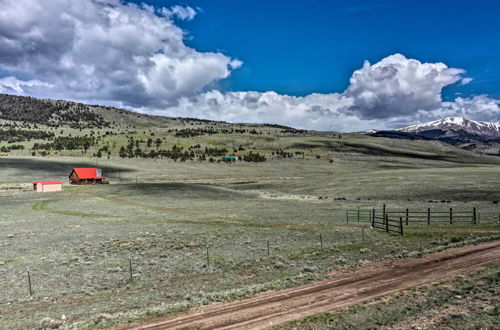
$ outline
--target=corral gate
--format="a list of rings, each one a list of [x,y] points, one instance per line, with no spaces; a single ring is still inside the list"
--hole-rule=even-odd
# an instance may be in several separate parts
[[[364,222],[368,223],[372,222],[372,218],[374,214],[373,212],[375,212],[373,210],[365,209],[366,210],[361,209],[357,209],[355,210],[347,210],[346,213],[346,220],[348,224],[350,222],[348,221],[355,222]]]
[[[388,233],[398,234],[402,236],[403,236],[403,220],[401,216],[399,219],[395,218],[391,218],[386,213],[385,217],[373,216],[372,221],[372,227],[377,230],[382,230]]]

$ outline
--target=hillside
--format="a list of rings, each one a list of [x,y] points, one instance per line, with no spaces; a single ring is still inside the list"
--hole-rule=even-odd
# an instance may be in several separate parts
[[[74,128],[100,128],[109,127],[109,122],[104,119],[102,115],[95,111],[96,107],[73,102],[45,100],[28,97],[0,94],[0,119],[43,124],[51,126],[67,125]]]
[[[259,162],[269,159],[322,158],[333,160],[341,155],[393,156],[463,163],[497,163],[496,159],[485,157],[479,158],[470,152],[431,141],[419,141],[391,139],[379,139],[356,134],[299,130],[285,126],[266,124],[237,124],[189,118],[176,118],[146,115],[116,108],[82,104],[64,101],[55,101],[7,95],[0,95],[0,151],[3,156],[30,156],[34,157],[63,156],[101,158],[171,159],[177,161],[218,162],[226,155],[235,155],[246,161]],[[400,136],[414,133],[399,132]]]

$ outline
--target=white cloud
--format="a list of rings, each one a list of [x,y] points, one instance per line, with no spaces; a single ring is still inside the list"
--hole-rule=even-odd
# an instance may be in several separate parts
[[[177,106],[159,112],[164,114],[224,120],[234,122],[240,121],[266,123],[277,123],[300,128],[326,130],[359,131],[371,128],[390,129],[404,126],[418,122],[434,120],[447,116],[464,116],[474,119],[496,121],[500,120],[499,101],[491,99],[484,95],[471,98],[458,98],[453,102],[443,102],[441,95],[443,87],[468,79],[460,77],[465,71],[461,69],[448,68],[444,63],[425,63],[412,59],[408,59],[399,53],[385,58],[371,66],[367,61],[361,69],[354,72],[350,80],[350,84],[344,93],[320,94],[313,94],[303,97],[296,97],[269,92],[264,93],[254,92],[238,92],[222,93],[218,91],[212,91],[192,97],[183,97]]]
[[[301,128],[324,130],[348,130],[355,129],[364,130],[375,124],[373,121],[363,120],[354,115],[344,114],[341,110],[346,109],[352,105],[352,99],[338,93],[328,94],[313,94],[303,97],[281,95],[275,92],[234,92],[222,93],[216,89],[191,98],[182,98],[177,106],[156,112],[160,114],[166,114],[174,116],[185,116],[234,122],[275,123]]]
[[[182,19],[192,19],[196,13],[193,8],[176,6],[162,10],[170,15],[158,16],[153,7],[125,4],[117,0],[84,1],[62,0],[39,1],[35,0],[1,0],[0,23],[0,68],[9,72],[22,72],[24,76],[30,76],[54,86],[48,93],[48,97],[61,97],[75,99],[99,99],[120,102],[132,106],[145,106],[160,107],[175,103],[180,97],[193,95],[212,83],[229,76],[231,70],[242,64],[220,53],[202,53],[184,45],[184,32],[172,22],[172,16]],[[26,88],[27,95],[31,89]]]
[[[196,15],[196,11],[192,8],[188,6],[184,7],[177,5],[176,5],[172,7],[168,9],[169,8],[162,8],[160,9],[160,13],[165,16],[171,17],[175,17],[182,20],[192,20]]]
[[[12,76],[5,77],[0,80],[0,93],[15,94],[22,95],[24,91],[24,88],[28,87],[34,89],[41,87],[44,88],[52,88],[53,85],[43,82],[36,80],[23,81],[16,78]]]
[[[473,78],[467,77],[465,79],[464,77],[461,81],[461,84],[464,85],[465,85],[471,82],[472,80],[473,82]]]
[[[500,100],[492,99],[485,95],[481,95],[468,98],[457,97],[453,102],[443,102],[440,107],[431,112],[432,120],[445,117],[454,116],[460,116],[477,120],[484,121],[500,122]],[[425,119],[425,113],[424,115],[423,122]]]
[[[417,110],[426,110],[435,108],[442,102],[441,93],[444,87],[461,80],[461,76],[465,71],[461,69],[449,68],[444,63],[423,63],[414,59],[408,59],[399,53],[387,57],[372,65],[366,61],[361,69],[355,71],[350,79],[350,84],[344,94],[354,99],[354,104],[349,110],[364,118],[387,118],[399,115],[411,115]]]

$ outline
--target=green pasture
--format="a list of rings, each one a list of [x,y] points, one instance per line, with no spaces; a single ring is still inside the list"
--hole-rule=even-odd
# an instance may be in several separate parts
[[[44,317],[85,328],[102,326],[176,312],[193,305],[241,298],[269,289],[277,289],[322,278],[384,258],[415,256],[459,245],[500,238],[500,228],[495,222],[500,212],[499,189],[500,168],[488,158],[481,164],[481,157],[462,162],[386,155],[361,157],[346,151],[329,151],[321,148],[310,151],[322,155],[319,159],[310,155],[302,159],[271,159],[265,162],[232,164],[110,158],[104,159],[69,157],[34,158],[30,157],[0,158],[0,229],[0,272],[5,280],[0,285],[0,296],[2,327],[36,327]],[[345,224],[346,209],[380,208],[385,203],[389,209],[401,208],[442,210],[479,208],[482,220],[475,226],[465,224],[421,226],[407,227],[403,238],[371,230],[364,224]],[[97,165],[103,169],[112,184],[96,186],[65,186],[62,192],[42,194],[31,191],[30,182],[39,179],[57,179],[65,181],[72,167]],[[29,269],[34,295],[30,298],[27,279]],[[102,313],[113,316],[103,318]]]
[[[315,132],[293,134],[284,130],[268,126],[189,122],[178,119],[159,119],[111,111],[108,119],[115,122],[111,128],[95,132],[100,138],[98,147],[108,143],[113,150],[112,157],[90,158],[94,151],[62,151],[46,157],[32,157],[29,148],[34,141],[25,142],[27,149],[0,156],[0,276],[0,328],[35,328],[46,317],[63,326],[73,325],[82,328],[101,327],[178,312],[195,305],[242,298],[270,289],[277,289],[332,276],[384,258],[415,256],[456,246],[500,238],[500,228],[497,223],[500,212],[500,159],[476,154],[438,143],[369,138],[361,135]],[[381,209],[384,203],[391,210],[400,209],[445,211],[452,207],[455,211],[477,208],[480,220],[477,225],[463,224],[410,225],[402,238],[371,230],[366,223],[345,223],[345,212],[349,209]],[[245,150],[265,154],[266,162],[232,164],[160,159],[118,158],[115,153],[130,137],[143,139],[161,137],[163,147],[196,145],[237,149],[241,145]],[[65,183],[72,167],[99,166],[111,184],[95,186],[70,186]],[[170,128],[215,127],[257,129],[263,134],[217,134],[186,138],[175,138]],[[44,194],[34,192],[30,184],[37,180],[60,180],[64,182],[64,191]],[[64,136],[90,134],[90,130],[64,128],[55,129]],[[272,154],[279,149],[299,155],[290,159],[280,159]],[[29,270],[34,295],[30,297],[27,276]],[[105,136],[107,130],[118,134]]]

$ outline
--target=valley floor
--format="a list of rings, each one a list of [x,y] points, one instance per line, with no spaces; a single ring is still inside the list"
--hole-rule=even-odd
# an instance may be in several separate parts
[[[96,166],[96,159],[69,157],[38,158],[34,157],[0,158],[0,277],[0,328],[70,327],[87,328],[116,326],[181,313],[190,308],[215,302],[226,302],[248,298],[269,290],[278,290],[323,280],[336,280],[338,276],[380,261],[389,262],[401,258],[425,256],[433,252],[500,239],[500,228],[497,222],[500,211],[500,167],[490,159],[475,158],[466,162],[408,157],[403,155],[384,156],[338,153],[333,158],[273,159],[260,163],[229,164],[201,162],[176,162],[164,160],[119,159],[97,160],[112,184],[95,186],[64,186],[64,191],[44,194],[32,191],[31,183],[37,179],[66,180],[72,167]],[[349,209],[381,209],[384,203],[390,209],[432,210],[446,212],[451,207],[455,210],[478,210],[478,224],[468,222],[454,223],[409,224],[403,237],[369,229],[369,223],[346,223],[345,212]]]

